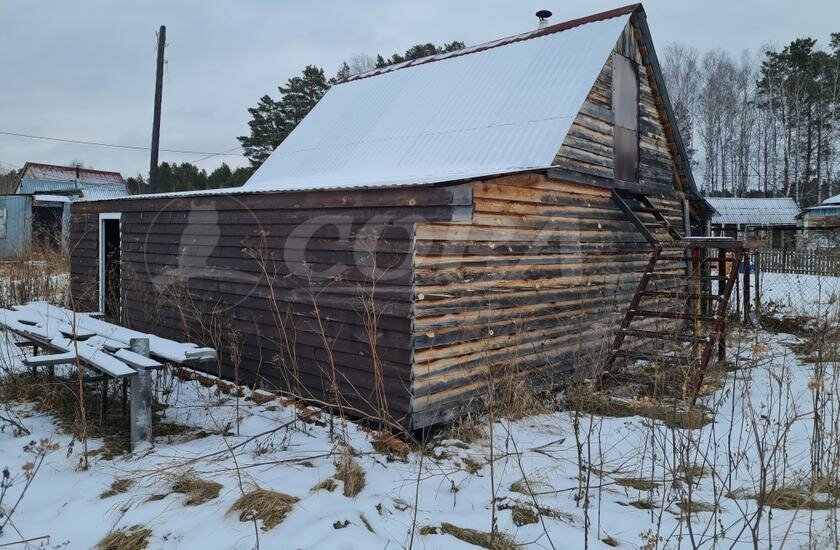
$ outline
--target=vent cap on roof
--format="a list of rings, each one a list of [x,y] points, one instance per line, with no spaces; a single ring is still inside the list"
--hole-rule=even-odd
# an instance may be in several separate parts
[[[552,12],[548,10],[538,10],[535,15],[539,18],[538,28],[543,28],[548,26],[548,19],[552,16]]]

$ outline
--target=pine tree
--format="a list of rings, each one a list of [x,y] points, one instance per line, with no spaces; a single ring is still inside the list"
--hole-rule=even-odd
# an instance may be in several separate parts
[[[258,167],[290,133],[327,91],[330,85],[322,69],[309,64],[302,72],[301,76],[290,78],[285,86],[278,87],[281,96],[278,102],[267,95],[263,96],[256,107],[247,109],[253,119],[248,123],[251,130],[251,136],[241,136],[237,138],[243,146],[245,156],[249,159],[253,167]]]
[[[419,44],[413,46],[406,50],[404,54],[395,53],[390,58],[386,59],[379,55],[376,58],[376,67],[381,68],[395,64],[418,59],[432,55],[457,51],[463,49],[466,45],[461,41],[454,41],[441,46],[437,46],[431,43]]]
[[[286,85],[279,88],[282,98],[280,102],[284,122],[288,129],[286,135],[303,119],[328,90],[331,84],[327,79],[324,70],[309,64],[303,71],[302,76],[290,78]]]
[[[147,182],[142,174],[139,174],[135,177],[128,177],[126,180],[126,184],[128,192],[131,195],[147,193]]]
[[[232,172],[230,168],[226,163],[222,163],[222,165],[215,169],[207,178],[207,187],[210,189],[217,189],[231,186],[230,183],[232,179]]]
[[[260,165],[282,141],[289,132],[282,115],[280,101],[274,101],[269,95],[264,95],[259,101],[258,106],[247,109],[253,119],[248,122],[251,132],[251,136],[241,136],[237,137],[243,148],[244,154],[255,167]]]

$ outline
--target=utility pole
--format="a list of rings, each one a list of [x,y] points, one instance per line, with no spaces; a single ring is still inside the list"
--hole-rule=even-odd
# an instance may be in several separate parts
[[[155,92],[154,114],[152,136],[150,165],[149,180],[149,193],[156,193],[158,189],[157,174],[158,176],[158,160],[161,110],[165,43],[166,43],[166,27],[162,25],[159,30],[158,37],[157,62]]]

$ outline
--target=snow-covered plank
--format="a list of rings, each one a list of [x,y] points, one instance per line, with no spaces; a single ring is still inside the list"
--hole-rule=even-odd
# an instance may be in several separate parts
[[[74,363],[78,357],[76,353],[72,351],[67,352],[29,357],[26,358],[22,361],[24,365],[35,367]]]
[[[120,378],[136,374],[136,370],[132,368],[122,361],[109,354],[101,349],[95,348],[80,341],[76,347],[77,354],[89,365],[115,378]]]
[[[162,364],[154,360],[133,352],[127,349],[120,349],[114,353],[114,356],[132,367],[140,369],[158,369],[163,367]]]
[[[75,336],[75,338],[83,340],[96,335],[94,331],[87,330],[78,326],[75,327],[67,323],[61,323],[58,327],[59,332],[66,337],[71,338]]]
[[[42,339],[51,339],[52,335],[51,331],[46,327],[38,317],[26,312],[4,309],[0,309],[0,325],[4,326],[16,332],[26,334],[30,334]]]
[[[132,338],[149,338],[150,352],[153,357],[180,364],[185,362],[208,361],[216,358],[216,352],[211,348],[201,348],[192,343],[182,343],[126,328],[94,318],[90,315],[85,313],[78,313],[43,302],[32,302],[17,307],[19,312],[39,316],[47,324],[67,323],[83,331],[92,332],[111,341],[120,342],[128,347]]]
[[[217,358],[217,354],[214,348],[197,348],[193,350],[186,350],[186,357],[188,361],[194,361],[199,362],[212,361]]]

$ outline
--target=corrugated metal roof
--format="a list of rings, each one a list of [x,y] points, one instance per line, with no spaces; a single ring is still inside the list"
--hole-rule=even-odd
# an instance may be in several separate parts
[[[81,184],[82,200],[89,201],[106,199],[127,197],[129,194],[125,184],[116,184]]]
[[[44,180],[22,179],[19,186],[18,194],[54,194],[59,193],[73,195],[80,195],[83,200],[95,200],[124,197],[129,195],[125,183],[103,183],[81,182],[77,185],[75,181],[61,180]]]
[[[442,182],[549,167],[635,6],[576,21],[574,26],[567,23],[483,45],[428,61],[406,64],[370,78],[359,78],[334,86],[247,182],[243,190],[296,190],[371,187]]]
[[[76,166],[62,166],[28,162],[24,166],[17,194],[61,194],[74,199],[78,197],[82,200],[97,200],[124,197],[128,195],[126,184],[120,173],[83,168],[78,168],[78,178]]]
[[[27,162],[24,166],[21,177],[22,179],[31,180],[58,181],[75,181],[77,178],[77,170],[75,166],[64,166]],[[120,173],[116,172],[90,169],[80,167],[78,170],[78,181],[83,182],[96,184],[97,183],[126,184]]]
[[[833,196],[825,200],[821,203],[821,206],[836,205],[840,204],[840,194]]]
[[[769,225],[795,225],[800,211],[793,199],[789,198],[733,198],[707,197],[706,199],[718,212],[712,216],[711,224]]]

